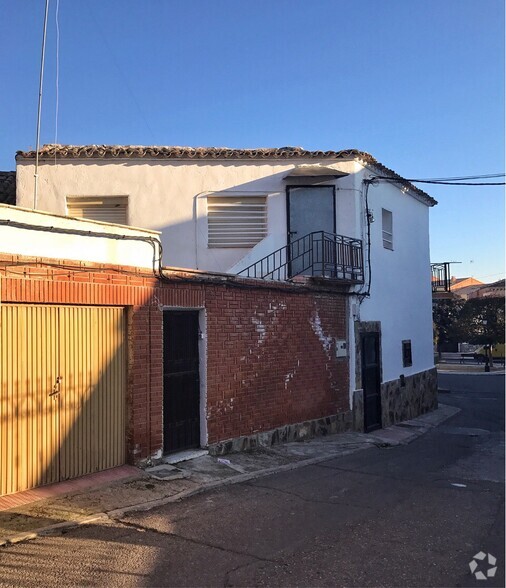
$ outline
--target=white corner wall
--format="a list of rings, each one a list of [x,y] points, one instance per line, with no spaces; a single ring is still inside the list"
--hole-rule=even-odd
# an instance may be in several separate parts
[[[402,374],[407,376],[432,368],[434,364],[429,242],[429,207],[390,183],[382,182],[369,188],[369,205],[375,219],[371,226],[371,263],[372,267],[371,296],[365,299],[359,310],[360,321],[381,321],[381,339],[383,378],[384,382],[396,379]],[[382,207],[393,213],[393,251],[383,247],[382,232]],[[403,368],[402,353],[402,340],[412,340],[412,366]]]
[[[52,160],[43,160],[39,167],[39,186],[38,209],[65,216],[67,196],[128,196],[128,225],[160,231],[164,254],[164,265],[213,271],[228,272],[245,267],[276,249],[285,245],[287,240],[286,201],[286,182],[283,177],[297,165],[314,164],[315,159],[275,160],[203,160],[123,159],[93,159]],[[215,194],[268,195],[268,237],[256,246],[253,259],[250,248],[207,248],[207,197]],[[354,203],[356,196],[353,176],[361,167],[355,161],[325,160],[324,165],[352,174],[337,181],[337,233],[359,237],[360,229]],[[34,166],[32,160],[19,160],[17,164],[17,205],[28,208],[33,207],[33,182]],[[248,255],[248,263],[240,261]]]
[[[9,254],[111,264],[147,268],[153,268],[154,255],[159,256],[159,234],[153,231],[137,229],[106,223],[71,218],[0,204],[0,252]],[[64,233],[58,230],[71,231]],[[136,240],[125,239],[134,237]]]

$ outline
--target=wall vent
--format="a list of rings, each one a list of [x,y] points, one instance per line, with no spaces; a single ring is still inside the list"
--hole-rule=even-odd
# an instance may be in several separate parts
[[[209,197],[207,201],[208,221],[208,248],[218,247],[241,248],[252,247],[267,236],[267,209],[265,196],[225,196],[223,197]]]
[[[68,216],[124,225],[128,225],[128,216],[127,212],[128,196],[105,196],[95,197],[97,196],[75,197],[67,197],[67,212]]]

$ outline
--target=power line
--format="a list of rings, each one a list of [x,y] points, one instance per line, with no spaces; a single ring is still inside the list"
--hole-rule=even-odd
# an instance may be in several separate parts
[[[485,278],[498,276],[502,276],[506,273],[504,272],[500,272],[498,273],[485,275],[473,276],[476,278]]]
[[[442,185],[471,186],[500,185],[506,185],[506,182],[473,182],[450,180],[434,180],[426,179],[404,178],[397,178],[389,176],[373,176],[370,180],[386,180],[394,182],[407,183],[405,182],[416,183],[420,183]],[[505,174],[497,174],[489,177],[505,177]],[[460,178],[463,180],[469,178]]]
[[[502,185],[506,185],[506,182],[470,182],[448,181],[431,180],[409,179],[404,180],[413,183],[418,183],[433,184],[446,185],[469,186]]]
[[[100,23],[100,20],[96,18],[91,7],[89,2],[87,1],[86,6],[100,36],[107,50],[107,54],[111,59],[119,74],[123,81],[124,85],[137,109],[139,114],[151,136],[154,143],[156,143],[155,134],[131,86],[129,80],[122,67],[119,59],[117,59],[115,52],[108,39]]]
[[[56,34],[56,61],[55,92],[55,134],[54,145],[58,144],[58,125],[59,103],[59,64],[60,42],[59,12],[60,0],[56,0],[55,20]],[[57,155],[55,149],[55,165]]]
[[[505,177],[506,174],[502,173],[497,173],[495,174],[488,174],[468,176],[447,177],[439,178],[426,178],[426,180],[437,181],[455,181],[466,180],[481,179],[492,178]]]
[[[37,209],[38,187],[38,171],[39,161],[40,139],[41,116],[42,104],[43,80],[46,42],[48,13],[49,9],[49,0],[45,0],[45,6],[42,41],[41,56],[39,79],[39,92],[37,114],[36,145],[36,155],[34,179],[34,187],[33,208]]]

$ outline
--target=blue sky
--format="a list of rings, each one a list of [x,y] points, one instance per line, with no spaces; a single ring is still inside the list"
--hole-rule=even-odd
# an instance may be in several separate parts
[[[370,152],[381,162],[406,177],[428,178],[504,172],[504,2],[500,0],[245,0],[59,0],[60,28],[58,142],[77,144],[143,144],[247,147],[302,146],[309,149],[356,148]],[[463,262],[453,270],[459,276],[472,275],[488,282],[504,277],[504,187],[433,186],[425,189],[441,203],[431,211],[431,260]],[[14,169],[14,151],[35,146],[36,110],[44,0],[0,0],[3,25],[0,40],[0,170]],[[55,142],[56,33],[55,18],[56,0],[51,0],[42,122],[42,143]]]

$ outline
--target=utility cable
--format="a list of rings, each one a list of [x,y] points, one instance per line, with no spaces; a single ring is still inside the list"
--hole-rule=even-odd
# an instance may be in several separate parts
[[[506,182],[478,182],[456,181],[436,180],[420,179],[385,176],[373,176],[369,179],[374,180],[387,180],[393,182],[408,183],[406,182],[415,183],[420,183],[442,185],[470,186],[499,185],[506,185]],[[504,177],[504,175],[498,175],[496,176],[490,176],[493,177]]]
[[[37,209],[38,191],[38,173],[39,161],[40,139],[42,104],[43,82],[46,43],[47,31],[47,24],[49,8],[49,0],[45,0],[45,6],[43,30],[41,53],[41,57],[39,77],[39,90],[37,114],[36,141],[36,153],[34,179],[34,187],[33,208]]]
[[[90,2],[86,2],[85,4],[98,32],[101,37],[105,47],[107,55],[108,55],[116,68],[118,73],[124,84],[126,89],[130,96],[139,114],[151,136],[153,143],[156,143],[155,134],[130,84],[128,77],[125,73],[121,65],[121,61],[117,59],[115,51],[109,42],[107,36],[100,23],[100,20],[95,17]]]
[[[152,270],[154,277],[166,283],[186,283],[190,284],[201,283],[212,284],[239,289],[250,290],[255,287],[260,287],[267,290],[280,291],[298,294],[315,291],[315,287],[298,285],[294,290],[293,285],[287,286],[264,282],[255,285],[238,281],[235,275],[219,277],[203,277],[199,275],[192,277],[187,276],[165,275],[162,263],[162,246],[159,240],[153,237],[145,237],[134,235],[123,235],[111,233],[104,233],[74,229],[68,229],[57,227],[36,225],[9,220],[0,220],[0,226],[12,227],[14,228],[69,235],[77,235],[95,238],[105,238],[120,241],[137,241],[149,244],[153,250],[153,263]],[[41,261],[37,263],[43,266],[60,267],[66,269],[72,269],[64,264],[55,264]],[[0,262],[0,267],[6,268],[10,266],[20,266],[24,262],[13,262],[5,264]],[[87,270],[80,268],[76,273],[87,271],[94,272],[101,271],[94,267]],[[345,296],[353,296],[357,293],[342,292],[338,294]],[[317,288],[318,291],[335,292],[330,288]],[[183,273],[192,273],[192,270],[183,270]],[[11,272],[19,274],[22,272]],[[105,267],[103,271],[108,271]]]
[[[59,64],[60,42],[59,12],[60,0],[56,0],[55,18],[56,36],[56,55],[55,78],[55,133],[54,144],[57,145],[58,143],[58,126],[59,104]],[[57,149],[55,149],[55,166],[57,161]]]
[[[367,279],[367,287],[365,291],[362,290],[357,293],[359,300],[359,305],[361,305],[365,298],[369,297],[370,293],[372,277],[371,250],[371,212],[369,208],[368,195],[369,186],[374,182],[371,178],[367,180],[363,180],[364,188],[365,206],[365,210],[367,229],[366,235],[367,239],[366,245],[368,274]]]
[[[420,183],[442,185],[469,186],[483,186],[490,185],[488,186],[497,185],[495,186],[502,185],[506,185],[506,182],[456,182],[444,181],[424,180],[412,179],[408,179],[404,180],[412,183]]]
[[[426,180],[439,181],[458,181],[463,180],[482,179],[493,178],[506,177],[506,174],[502,173],[498,173],[496,174],[488,174],[468,176],[447,177],[441,178],[426,178]]]

